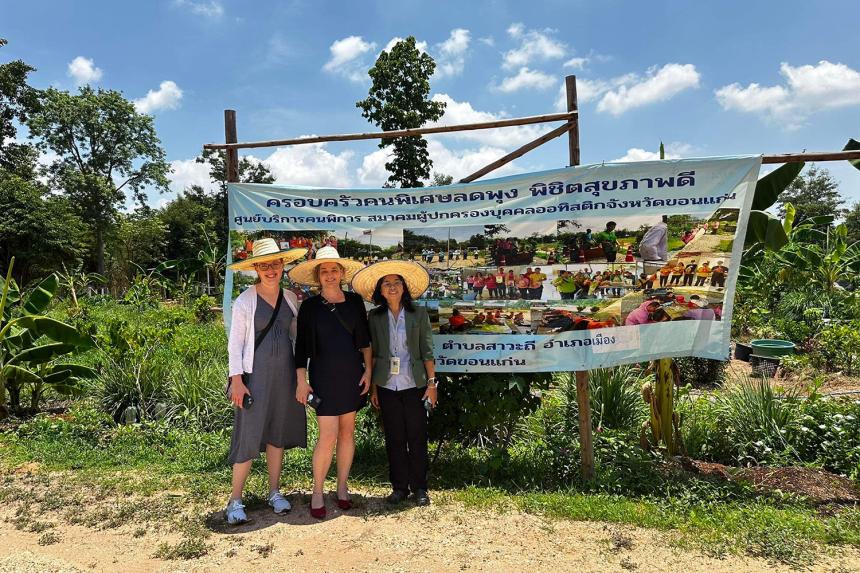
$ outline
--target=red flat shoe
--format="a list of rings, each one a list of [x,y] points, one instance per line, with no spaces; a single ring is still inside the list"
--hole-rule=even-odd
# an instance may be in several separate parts
[[[353,506],[353,504],[351,500],[345,500],[337,498],[337,504],[340,509],[346,511],[346,510],[350,510]]]
[[[318,508],[310,507],[310,514],[313,518],[320,519],[324,519],[326,516],[326,509],[325,505]]]

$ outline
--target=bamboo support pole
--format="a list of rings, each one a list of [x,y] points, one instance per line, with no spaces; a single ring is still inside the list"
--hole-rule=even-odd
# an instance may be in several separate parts
[[[428,134],[443,133],[486,129],[562,121],[570,121],[576,115],[569,112],[497,120],[486,122],[445,126],[427,127],[392,131],[368,133],[344,134],[254,142],[229,142],[222,144],[204,144],[204,149],[240,149],[283,146],[331,142],[390,138],[416,136]]]
[[[567,122],[562,125],[508,154],[460,180],[459,183],[469,183],[498,168],[520,157],[535,148],[565,133],[574,128],[573,122]]]

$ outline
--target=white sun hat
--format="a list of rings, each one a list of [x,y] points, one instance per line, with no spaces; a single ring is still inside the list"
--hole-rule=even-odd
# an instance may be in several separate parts
[[[352,280],[352,288],[366,300],[373,303],[372,298],[378,280],[387,275],[398,275],[402,276],[412,298],[417,299],[426,291],[430,283],[429,273],[423,265],[412,261],[388,260],[375,263],[358,272]]]
[[[314,271],[320,264],[332,262],[339,263],[345,270],[344,282],[349,283],[353,276],[365,266],[362,263],[348,258],[342,258],[335,247],[329,246],[325,246],[318,250],[314,259],[303,262],[292,269],[287,273],[292,282],[308,286],[319,286],[319,282],[315,275]]]
[[[232,270],[253,270],[255,264],[274,261],[282,259],[284,264],[288,264],[306,255],[308,250],[305,248],[297,248],[286,250],[281,250],[274,239],[270,238],[264,238],[254,241],[252,249],[252,256],[232,264],[228,267]]]

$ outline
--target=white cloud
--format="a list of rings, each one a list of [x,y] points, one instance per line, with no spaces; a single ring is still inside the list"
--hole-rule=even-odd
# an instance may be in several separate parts
[[[606,80],[599,79],[593,80],[577,77],[577,100],[578,104],[582,104],[599,99],[612,89],[625,85],[639,81],[639,77],[633,73]],[[555,104],[555,108],[559,111],[566,111],[566,87],[563,82],[559,89],[558,95]]]
[[[624,156],[613,160],[613,162],[628,162],[643,161],[660,160],[659,150],[655,151],[650,151],[640,148],[629,148]],[[677,159],[684,156],[688,156],[693,152],[694,148],[692,145],[681,142],[675,142],[664,145],[665,153],[665,159]]]
[[[770,119],[789,120],[788,127],[796,127],[808,116],[818,111],[856,105],[860,105],[860,73],[846,65],[822,60],[816,65],[806,65],[794,67],[786,63],[781,63],[780,72],[786,81],[784,85],[762,86],[756,82],[744,87],[734,82],[715,91],[716,99],[724,109],[759,114]]]
[[[216,188],[209,176],[209,165],[204,163],[197,163],[195,159],[188,159],[184,160],[176,160],[170,161],[172,172],[170,176],[170,189],[178,194],[193,185],[198,185],[209,191],[214,191]]]
[[[681,64],[669,63],[658,69],[654,68],[649,69],[646,77],[631,83],[624,83],[618,87],[605,93],[598,104],[597,111],[609,113],[618,116],[632,109],[650,104],[668,100],[684,90],[698,87],[700,76],[693,64]]]
[[[491,146],[483,145],[476,149],[451,150],[438,140],[430,139],[428,143],[428,151],[433,163],[433,172],[452,176],[456,181],[474,172],[508,153],[505,149]],[[385,168],[385,163],[390,161],[390,151],[386,149],[379,149],[365,156],[362,160],[362,164],[357,171],[357,178],[361,185],[371,187],[380,187],[387,179],[389,175]],[[490,177],[507,175],[524,171],[512,162],[493,172]]]
[[[77,56],[67,65],[67,74],[75,80],[76,84],[80,86],[99,81],[102,78],[103,72],[100,68],[96,67],[93,60],[82,56]]]
[[[465,57],[469,47],[470,41],[470,31],[462,28],[452,29],[448,39],[436,47],[437,51],[439,55],[436,60],[437,66],[436,75],[440,77],[445,76],[454,76],[462,73],[465,65]]]
[[[508,28],[507,33],[511,38],[520,42],[519,46],[504,53],[502,67],[506,69],[515,69],[527,65],[533,61],[543,61],[563,58],[567,51],[567,46],[551,37],[556,31],[550,29],[526,31],[523,25],[519,23],[515,23]]]
[[[185,0],[175,0],[174,3],[176,6],[186,8],[196,15],[212,18],[220,18],[224,13],[223,6],[216,0],[203,1]]]
[[[513,76],[505,77],[499,85],[493,89],[506,93],[510,93],[525,89],[530,89],[545,90],[554,88],[557,81],[555,77],[536,70],[531,70],[526,67],[521,67],[517,74]]]
[[[494,47],[495,45],[495,41],[493,37],[483,37],[478,39],[479,42],[490,47]]]
[[[178,108],[184,93],[174,81],[167,80],[160,83],[159,90],[149,90],[146,96],[142,98],[134,100],[135,109],[140,113],[150,113],[161,110],[172,109]]]
[[[344,151],[338,154],[333,154],[326,149],[324,144],[307,144],[279,148],[266,158],[261,161],[270,168],[278,183],[324,187],[349,187],[352,183],[349,171],[349,163],[354,154],[352,151]]]
[[[401,37],[395,36],[386,44],[382,51],[389,51],[399,42],[405,39]],[[426,53],[428,49],[428,45],[426,41],[416,41],[416,49],[422,53]]]
[[[571,68],[581,70],[589,63],[590,59],[586,57],[574,57],[563,63],[563,67],[567,68]]]
[[[342,75],[353,81],[362,82],[367,81],[366,66],[363,62],[363,56],[376,48],[376,44],[372,42],[367,42],[360,36],[349,36],[332,43],[329,49],[331,54],[329,61],[322,67],[325,71]]]
[[[511,149],[514,146],[519,146],[537,138],[544,132],[549,130],[544,126],[536,125],[523,125],[491,129],[454,132],[427,136],[431,139],[447,137],[463,140],[477,141],[485,145]],[[477,110],[467,101],[459,102],[446,94],[433,94],[432,101],[445,102],[446,106],[443,118],[431,125],[454,125],[494,121],[506,118],[505,114]]]

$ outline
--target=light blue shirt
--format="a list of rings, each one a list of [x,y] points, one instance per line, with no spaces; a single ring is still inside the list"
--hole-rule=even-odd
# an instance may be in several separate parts
[[[389,328],[389,346],[392,357],[398,357],[400,360],[400,373],[395,375],[390,374],[386,383],[382,386],[387,389],[397,391],[413,388],[417,386],[412,374],[410,353],[407,344],[407,338],[405,314],[405,309],[401,308],[396,320],[390,309],[387,313]]]

